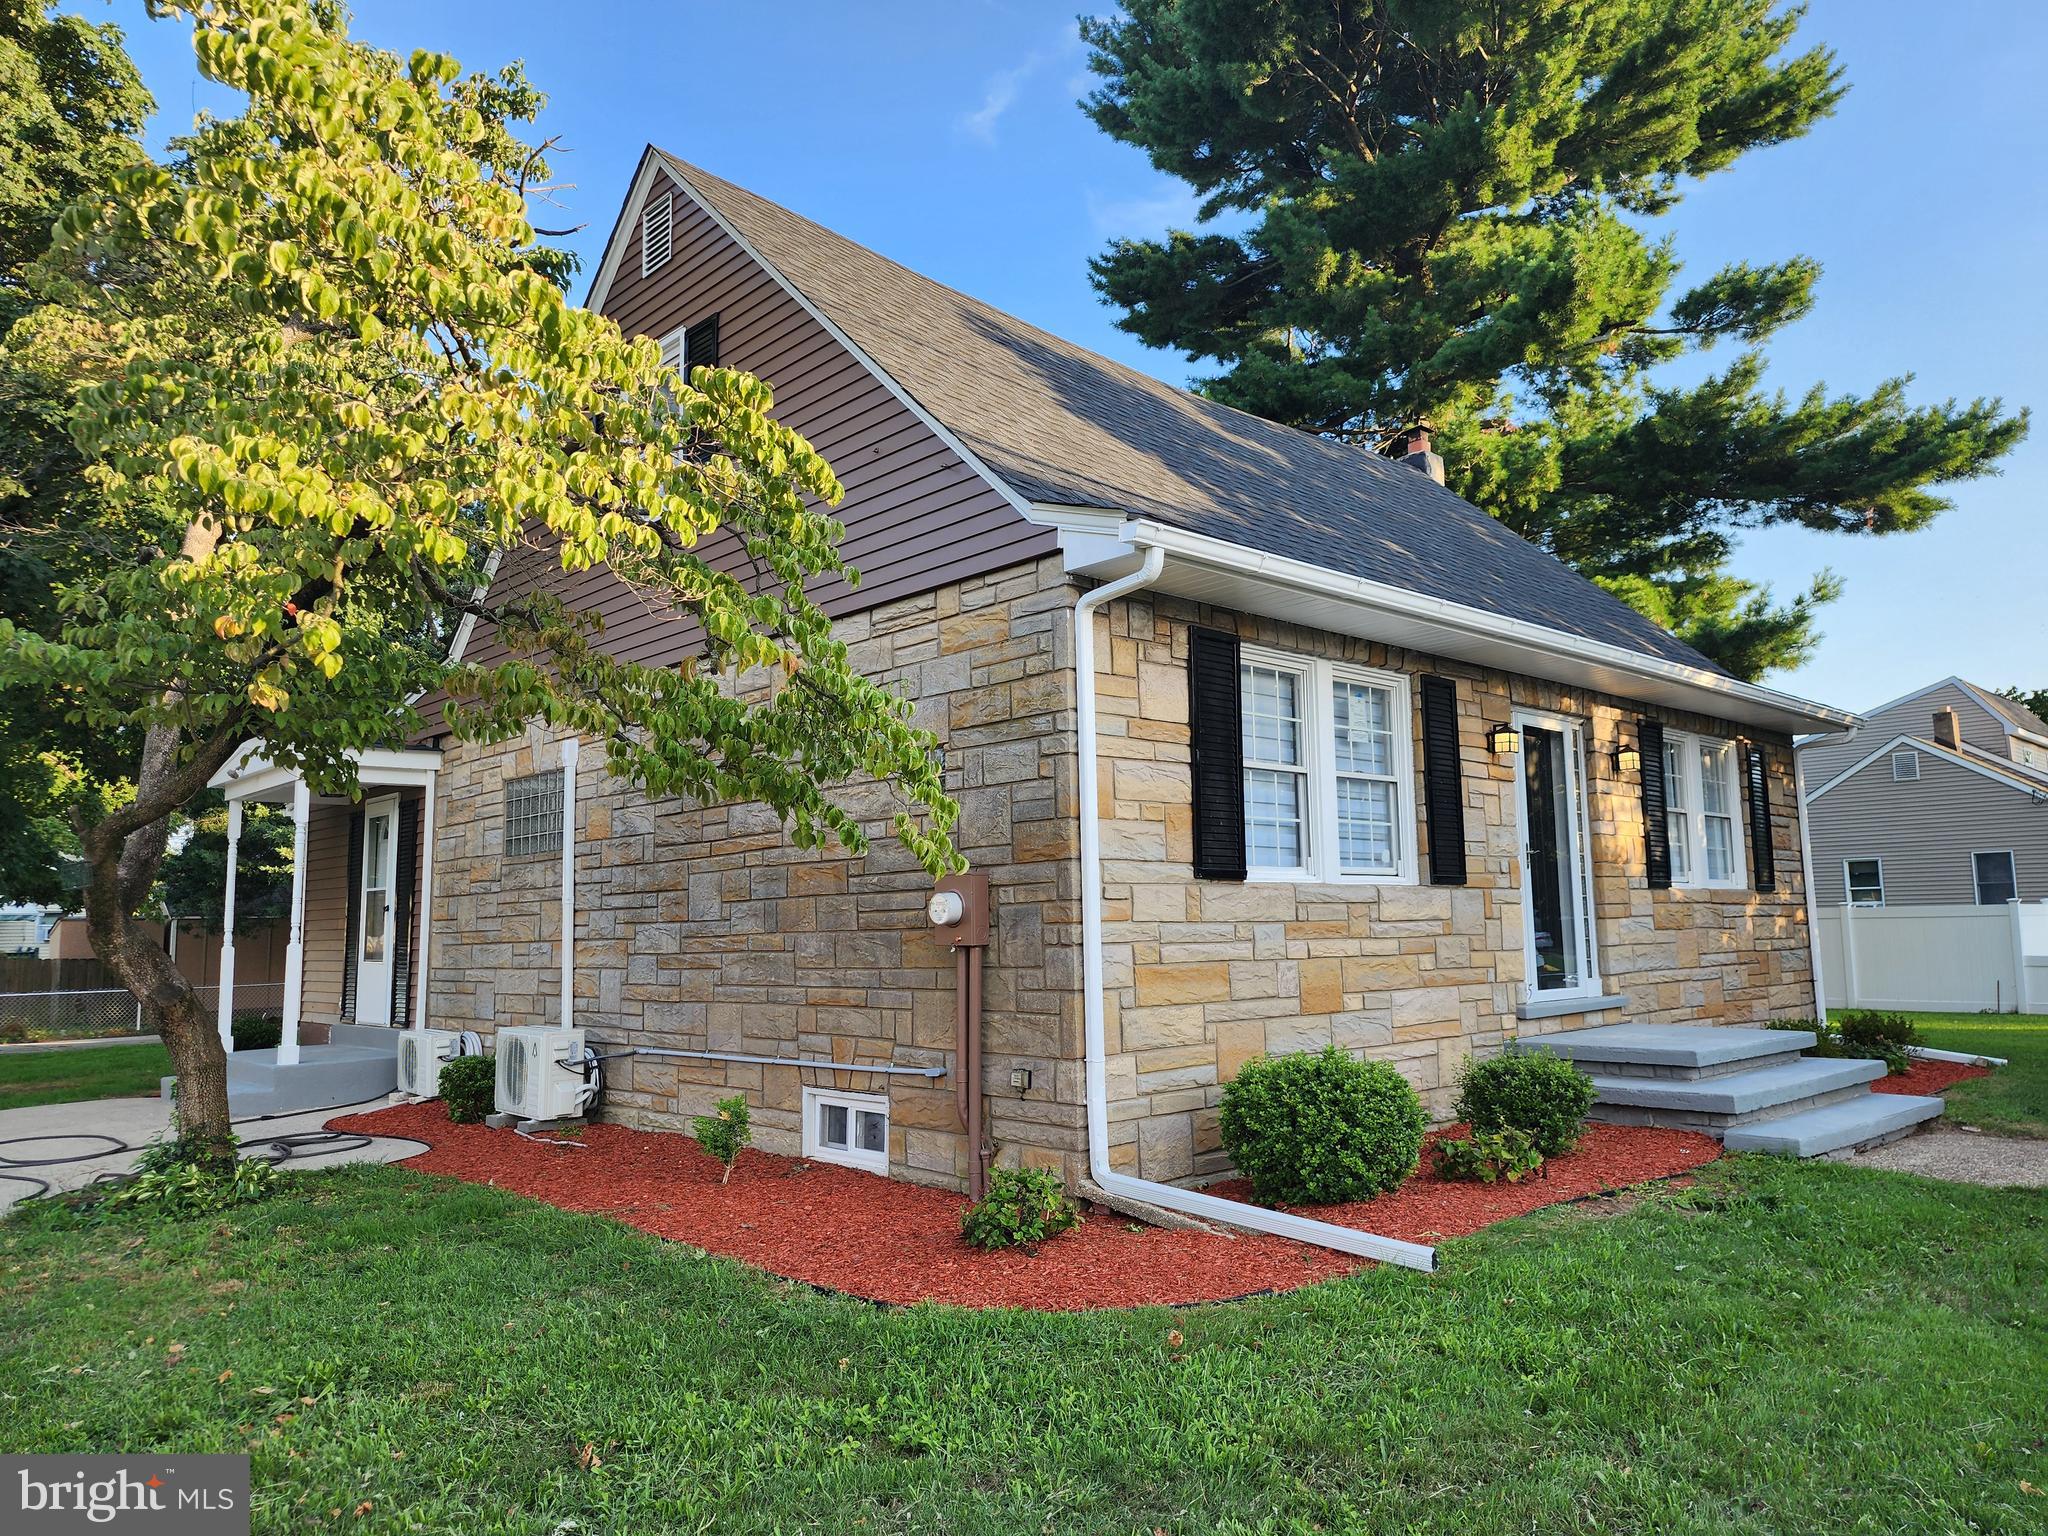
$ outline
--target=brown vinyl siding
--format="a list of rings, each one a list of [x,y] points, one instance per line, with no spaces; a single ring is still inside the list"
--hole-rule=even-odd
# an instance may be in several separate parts
[[[308,863],[304,907],[301,1024],[330,1025],[341,1022],[342,979],[345,966],[349,823],[353,808],[343,804],[323,804],[312,807],[307,830]]]
[[[1849,859],[1882,858],[1885,904],[1893,906],[1974,902],[1972,852],[2012,850],[2020,898],[2048,900],[2048,801],[1924,750],[1918,781],[1893,781],[1887,754],[1812,802],[1809,819],[1816,896],[1821,905],[1841,905],[1845,900],[1843,863]],[[1819,788],[1810,763],[1807,770],[1810,788]]]
[[[651,195],[673,190],[676,200],[672,258],[647,278],[640,276],[639,227],[635,220],[604,308],[627,332],[660,337],[716,313],[720,318],[720,362],[762,377],[775,390],[777,418],[806,437],[831,463],[847,493],[835,512],[848,529],[841,549],[863,578],[856,590],[837,580],[819,582],[812,594],[832,615],[842,616],[1041,556],[1056,546],[1052,531],[1026,522],[1012,505],[831,335],[664,173]],[[693,622],[653,608],[602,569],[565,576],[545,549],[525,548],[507,555],[492,596],[511,598],[542,584],[575,607],[603,613],[606,651],[623,659],[663,665],[696,644]],[[465,654],[487,662],[504,656],[487,626],[479,626]],[[707,556],[729,569],[738,566],[735,541],[725,537],[706,545]]]

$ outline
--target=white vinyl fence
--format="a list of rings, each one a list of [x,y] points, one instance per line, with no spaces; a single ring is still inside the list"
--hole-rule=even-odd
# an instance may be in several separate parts
[[[1823,908],[1819,915],[1819,950],[1828,1007],[1947,1011],[2048,1012],[2048,903],[2015,901],[1999,907],[1973,905],[1857,906]]]

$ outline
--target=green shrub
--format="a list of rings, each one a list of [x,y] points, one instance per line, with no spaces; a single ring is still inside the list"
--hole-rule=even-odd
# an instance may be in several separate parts
[[[1435,1145],[1438,1175],[1446,1179],[1492,1183],[1501,1180],[1512,1184],[1541,1170],[1545,1159],[1528,1134],[1512,1128],[1493,1132],[1477,1133],[1467,1138],[1439,1140]]]
[[[1379,1061],[1357,1061],[1333,1046],[1322,1051],[1254,1060],[1225,1088],[1220,1107],[1220,1137],[1235,1166],[1250,1179],[1256,1198],[1268,1204],[1332,1204],[1364,1199],[1397,1187],[1418,1165],[1426,1119],[1415,1090],[1394,1067]]]
[[[438,1078],[439,1093],[447,1108],[451,1121],[458,1123],[478,1123],[495,1110],[495,1056],[487,1053],[456,1057],[442,1064]]]
[[[1455,1114],[1477,1134],[1513,1129],[1525,1133],[1544,1157],[1555,1157],[1570,1151],[1581,1135],[1596,1093],[1590,1078],[1567,1059],[1548,1052],[1533,1050],[1497,1056],[1483,1061],[1468,1058],[1461,1072]]]
[[[1000,1168],[992,1171],[984,1198],[962,1213],[961,1231],[966,1241],[979,1249],[994,1250],[1037,1243],[1074,1227],[1081,1219],[1078,1209],[1067,1197],[1058,1173],[1042,1168]]]
[[[281,1044],[282,1020],[277,1016],[258,1013],[241,1013],[233,1016],[231,1028],[235,1051],[244,1051],[276,1048]]]
[[[264,1199],[276,1192],[285,1177],[275,1165],[264,1158],[241,1158],[229,1170],[199,1162],[173,1162],[139,1171],[130,1179],[112,1186],[104,1202],[109,1209],[145,1209],[168,1215],[205,1214]]]
[[[714,1115],[695,1117],[692,1128],[694,1137],[702,1149],[723,1164],[722,1184],[727,1182],[740,1151],[752,1141],[748,1102],[742,1093],[719,1101]]]
[[[1810,1019],[1773,1019],[1765,1026],[1773,1029],[1811,1031],[1817,1040],[1805,1053],[1818,1058],[1879,1060],[1885,1063],[1889,1075],[1900,1075],[1909,1069],[1912,1059],[1907,1047],[1923,1043],[1917,1026],[1908,1016],[1855,1011],[1824,1022]]]

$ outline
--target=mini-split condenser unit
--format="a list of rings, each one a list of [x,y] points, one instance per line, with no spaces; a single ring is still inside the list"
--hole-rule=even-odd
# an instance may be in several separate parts
[[[441,1067],[459,1052],[460,1032],[440,1029],[410,1029],[400,1033],[397,1060],[397,1084],[400,1092],[422,1098],[438,1097],[438,1080]]]
[[[507,1027],[495,1032],[497,1111],[532,1120],[549,1120],[577,1115],[584,1110],[588,1096],[583,1068],[584,1038],[582,1029],[551,1027]]]

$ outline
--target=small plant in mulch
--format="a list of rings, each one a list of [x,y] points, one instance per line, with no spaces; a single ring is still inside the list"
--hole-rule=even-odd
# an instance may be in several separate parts
[[[1510,1128],[1497,1131],[1477,1133],[1462,1139],[1444,1139],[1435,1143],[1436,1169],[1441,1178],[1462,1181],[1516,1183],[1540,1172],[1546,1159],[1526,1132]]]
[[[1073,1227],[1081,1220],[1078,1208],[1067,1198],[1059,1174],[1044,1168],[1000,1168],[992,1171],[984,1198],[964,1211],[961,1222],[962,1237],[971,1245],[986,1251],[1036,1244]]]
[[[447,1108],[450,1120],[456,1123],[479,1123],[495,1109],[495,1057],[489,1053],[456,1057],[442,1065],[438,1078],[439,1094]]]
[[[1260,1059],[1247,1064],[1224,1092],[1219,1111],[1219,1135],[1234,1165],[1250,1179],[1255,1198],[1266,1204],[1324,1205],[1364,1200],[1400,1186],[1418,1167],[1426,1120],[1417,1092],[1397,1070],[1385,1062],[1356,1060],[1332,1045],[1321,1052]]]
[[[1533,1051],[1477,1060],[1468,1058],[1460,1074],[1455,1113],[1476,1134],[1515,1130],[1524,1133],[1544,1157],[1562,1156],[1577,1144],[1596,1094],[1591,1079],[1565,1058],[1545,1052]]]
[[[747,1099],[742,1093],[718,1102],[714,1114],[696,1117],[692,1124],[692,1133],[699,1146],[724,1166],[720,1184],[728,1182],[733,1167],[742,1149],[751,1143],[752,1137]]]

